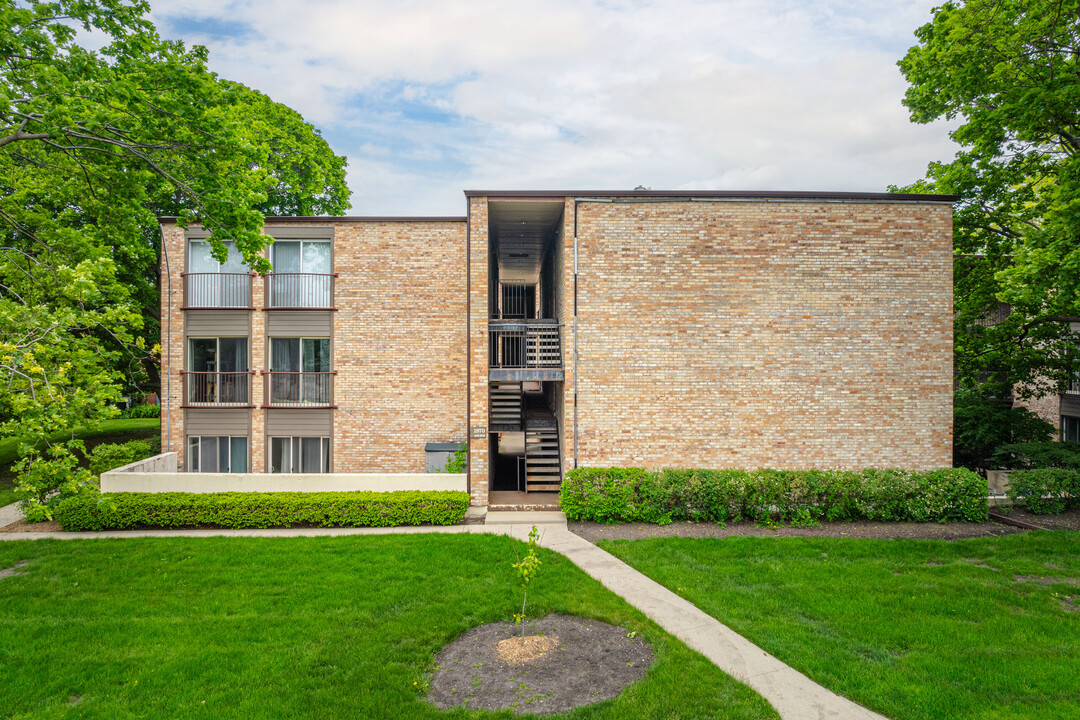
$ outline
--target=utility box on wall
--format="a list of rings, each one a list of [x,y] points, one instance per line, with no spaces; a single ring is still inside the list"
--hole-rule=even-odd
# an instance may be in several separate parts
[[[427,443],[425,446],[426,458],[426,471],[429,473],[439,472],[443,471],[447,462],[455,452],[465,447],[465,443]]]

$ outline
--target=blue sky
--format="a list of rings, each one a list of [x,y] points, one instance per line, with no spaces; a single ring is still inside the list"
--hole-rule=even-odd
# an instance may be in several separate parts
[[[463,215],[463,189],[717,189],[884,191],[888,184],[906,184],[923,176],[928,161],[949,159],[955,151],[945,124],[913,126],[901,102],[906,84],[895,63],[914,42],[914,29],[928,21],[935,1],[781,0],[571,0],[456,0],[151,0],[152,16],[163,36],[209,47],[212,70],[250,86],[297,110],[348,160],[354,214]]]

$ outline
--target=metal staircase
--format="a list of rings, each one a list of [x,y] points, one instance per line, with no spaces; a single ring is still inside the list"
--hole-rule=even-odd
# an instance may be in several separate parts
[[[561,486],[562,470],[558,428],[554,416],[547,412],[538,412],[530,410],[526,417],[525,442],[526,472],[526,492],[558,492]]]
[[[490,401],[490,415],[489,424],[492,431],[518,431],[522,429],[522,392],[520,383],[503,383],[489,386]]]

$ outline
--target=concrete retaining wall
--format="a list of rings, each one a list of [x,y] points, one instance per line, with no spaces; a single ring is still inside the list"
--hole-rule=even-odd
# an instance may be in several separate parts
[[[177,453],[169,452],[101,474],[101,491],[106,493],[119,492],[178,492],[201,493],[226,492],[316,492],[433,490],[466,491],[468,477],[464,474],[389,473],[298,474],[232,473],[177,473]]]

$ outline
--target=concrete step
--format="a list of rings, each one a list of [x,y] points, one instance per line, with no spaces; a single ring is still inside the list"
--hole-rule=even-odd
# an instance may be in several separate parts
[[[485,525],[523,525],[527,526],[536,525],[542,532],[542,526],[551,525],[566,527],[566,516],[560,511],[493,511],[489,510],[486,516]]]

